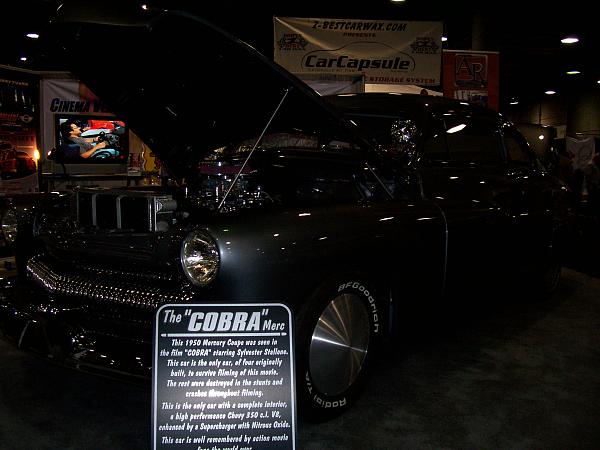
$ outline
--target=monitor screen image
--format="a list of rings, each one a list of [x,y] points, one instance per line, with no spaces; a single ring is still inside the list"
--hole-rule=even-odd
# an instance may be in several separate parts
[[[96,117],[80,115],[57,115],[55,125],[56,147],[48,155],[48,159],[61,163],[67,164],[72,163],[81,164],[126,163],[128,156],[128,128],[123,121],[113,117],[101,116]]]

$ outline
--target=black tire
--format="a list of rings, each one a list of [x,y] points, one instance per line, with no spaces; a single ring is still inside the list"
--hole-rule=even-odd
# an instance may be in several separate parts
[[[369,368],[383,332],[383,313],[374,290],[371,286],[358,277],[339,277],[324,284],[314,293],[298,314],[296,322],[297,399],[301,416],[308,421],[319,422],[332,418],[341,413],[357,399],[368,376]]]
[[[536,275],[536,286],[538,297],[543,299],[549,297],[556,292],[560,283],[562,273],[562,269],[559,257],[551,250],[541,269]]]
[[[550,298],[556,291],[560,283],[562,272],[561,260],[558,254],[552,246],[549,246],[543,258],[539,260],[535,267],[526,274],[525,284],[528,288],[528,298],[532,301],[543,301]]]

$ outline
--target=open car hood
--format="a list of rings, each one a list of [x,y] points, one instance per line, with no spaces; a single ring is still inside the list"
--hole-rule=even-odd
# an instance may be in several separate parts
[[[287,91],[287,96],[269,130],[274,131],[300,130],[305,132],[354,133],[352,125],[340,116],[315,92],[295,77],[248,45],[200,18],[179,12],[163,12],[151,18],[90,18],[87,14],[61,12],[52,25],[53,45],[60,50],[58,55],[74,75],[82,81],[111,108],[112,112],[128,121],[130,126],[150,147],[176,177],[185,177],[195,169],[199,160],[212,150],[241,140],[259,136]]]

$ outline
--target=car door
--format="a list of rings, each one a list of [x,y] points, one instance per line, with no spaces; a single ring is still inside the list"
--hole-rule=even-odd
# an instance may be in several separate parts
[[[405,299],[413,299],[413,304],[431,305],[432,301],[439,299],[444,290],[445,278],[446,239],[445,220],[436,203],[423,195],[421,175],[411,164],[407,164],[414,156],[416,145],[416,136],[420,134],[423,118],[421,113],[414,109],[395,108],[385,111],[358,110],[346,115],[353,123],[358,124],[368,140],[380,151],[372,154],[369,162],[372,168],[393,198],[392,201],[378,203],[378,212],[389,211],[379,219],[385,228],[394,226],[395,232],[388,236],[387,246],[393,256],[389,268],[391,283],[391,297],[403,302],[402,308],[406,308],[409,303]]]
[[[552,244],[554,225],[554,204],[552,182],[552,176],[545,171],[524,137],[512,124],[507,123],[502,126],[502,136],[507,158],[506,176],[519,192],[518,200],[513,206],[513,225],[516,229],[513,245],[515,258],[510,262],[510,266],[518,271],[530,270],[546,253],[548,246]]]
[[[515,212],[515,205],[520,203],[521,194],[513,179],[507,176],[505,154],[502,144],[499,118],[494,115],[478,115],[468,111],[455,112],[451,110],[432,114],[421,145],[419,169],[422,177],[424,195],[439,204],[446,217],[448,238],[446,281],[447,294],[452,295],[479,292],[502,279],[502,273],[511,254],[515,229],[512,216]]]

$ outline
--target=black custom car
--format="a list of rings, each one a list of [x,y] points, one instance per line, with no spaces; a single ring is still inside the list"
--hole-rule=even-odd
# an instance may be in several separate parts
[[[409,306],[518,280],[543,295],[552,292],[561,274],[555,244],[560,225],[557,206],[562,200],[565,188],[542,170],[521,135],[499,115],[458,101],[425,96],[366,94],[324,99],[250,47],[197,18],[167,12],[155,19],[111,21],[70,17],[57,25],[57,39],[73,70],[143,138],[170,170],[170,182],[161,187],[105,189],[81,188],[72,193],[57,194],[18,222],[14,213],[3,226],[17,241],[23,268],[20,281],[10,281],[0,296],[0,327],[24,348],[33,348],[83,369],[149,377],[153,311],[166,302],[284,302],[294,310],[299,402],[306,416],[326,417],[347,407],[358,394],[380,338],[389,335]],[[88,65],[75,56],[100,44],[122,50],[114,55],[110,67]],[[202,70],[192,69],[191,59],[203,62]]]

